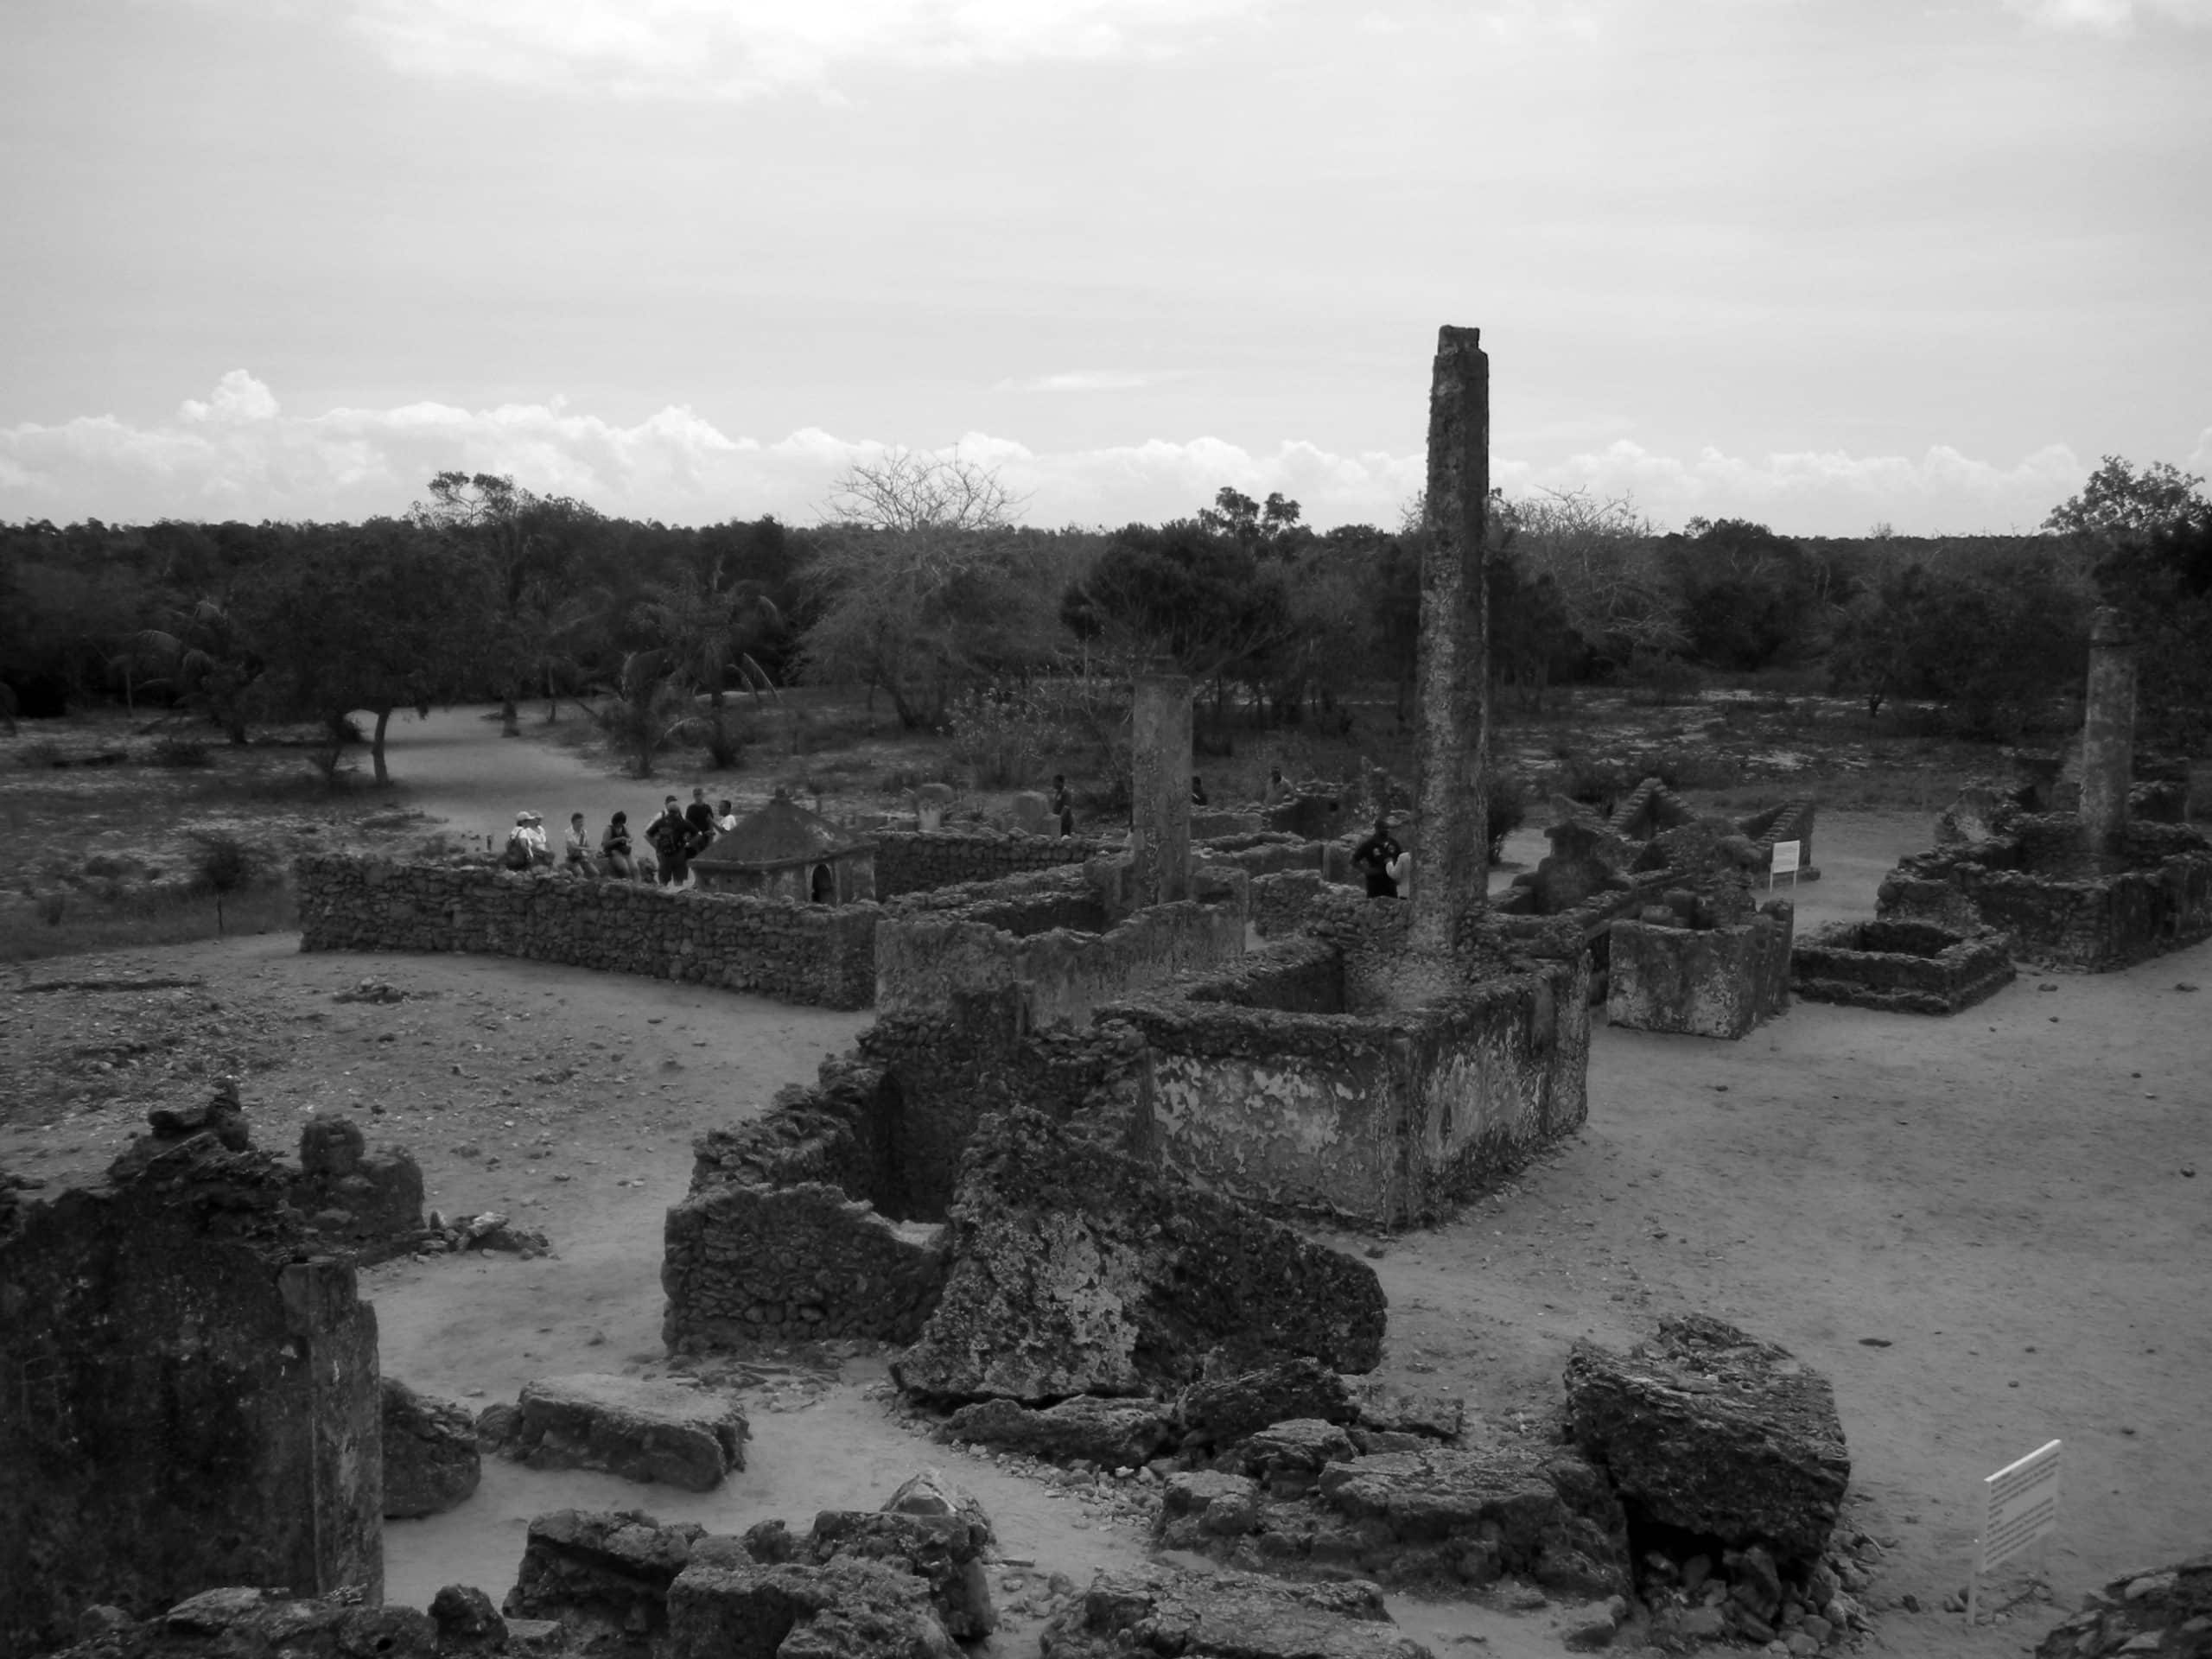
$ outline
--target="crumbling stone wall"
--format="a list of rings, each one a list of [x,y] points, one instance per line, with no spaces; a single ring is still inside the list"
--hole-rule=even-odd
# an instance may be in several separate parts
[[[874,932],[880,908],[869,903],[830,907],[740,894],[671,890],[638,884],[461,866],[408,865],[372,858],[327,855],[303,856],[296,865],[303,950],[451,950],[507,956],[709,984],[837,1009],[868,1007],[874,990]]]
[[[1800,842],[1800,867],[1796,879],[1805,880],[1818,878],[1813,841],[1817,813],[1815,801],[1796,798],[1737,820],[1737,832],[1750,841],[1759,854],[1762,866],[1771,865],[1773,847],[1778,842],[1795,841]]]
[[[1290,957],[1273,984],[1263,971],[1175,987],[1156,996],[1109,1004],[1099,1017],[1131,1026],[1144,1039],[1147,1108],[1165,1162],[1199,1185],[1268,1210],[1334,1215],[1391,1227],[1436,1217],[1586,1119],[1587,959],[1502,965],[1430,1001],[1380,1012],[1294,1011],[1268,1002],[1326,999],[1321,963],[1344,962],[1336,947],[1318,939]]]
[[[781,1188],[724,1182],[695,1192],[667,1212],[662,1281],[667,1300],[662,1337],[672,1352],[721,1346],[737,1339],[864,1338],[901,1343],[914,1341],[941,1293],[945,1259],[936,1225],[896,1224],[836,1186],[814,1182]]]
[[[380,1408],[374,1311],[358,1299],[352,1266],[305,1256],[306,1239],[287,1203],[292,1174],[269,1155],[232,1148],[207,1133],[168,1147],[122,1181],[16,1206],[0,1249],[0,1652],[25,1653],[61,1644],[83,1607],[105,1603],[143,1617],[211,1586],[252,1584],[310,1595],[350,1586],[375,1602],[382,1589]]]
[[[1081,1023],[1097,1004],[1135,987],[1236,958],[1244,949],[1245,924],[1241,887],[1225,902],[1179,901],[1138,910],[1101,932],[1047,921],[1048,931],[1033,926],[1033,911],[1103,915],[1095,894],[1078,873],[1079,891],[1038,893],[1031,906],[1017,906],[994,894],[967,906],[909,911],[894,905],[886,912],[877,935],[877,1006],[887,1013],[931,1013],[979,996],[1001,1000],[1022,1029]]]
[[[1694,918],[1666,906],[1651,906],[1643,914],[1668,920],[1618,920],[1611,925],[1606,1009],[1610,1024],[1627,1028],[1734,1039],[1787,1007],[1795,909],[1784,899],[1773,898],[1742,918],[1713,920],[1701,912]],[[1681,910],[1707,903],[1701,895],[1674,894]]]
[[[2015,957],[2041,966],[2101,971],[2127,966],[2212,936],[2212,839],[2190,826],[2131,822],[2107,859],[2092,860],[2081,852],[2079,821],[2070,814],[2012,817],[2003,834],[1907,857],[1885,880],[1878,895],[1878,916],[1884,920],[1919,919],[1963,931],[1986,925],[2006,934]]]
[[[1990,929],[1962,932],[1927,922],[1879,921],[1833,924],[1794,945],[1790,988],[1799,998],[1890,1011],[1949,1015],[1983,1001],[2015,978],[2014,964],[2000,935]]]
[[[880,831],[876,833],[875,874],[877,898],[886,901],[906,893],[1002,878],[1027,872],[1083,862],[1116,849],[1112,843],[1081,836],[1040,836],[980,828],[968,831]]]

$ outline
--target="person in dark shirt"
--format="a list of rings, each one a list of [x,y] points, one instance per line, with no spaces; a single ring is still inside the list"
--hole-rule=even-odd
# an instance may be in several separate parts
[[[707,801],[702,787],[694,787],[692,804],[685,810],[684,818],[689,830],[686,849],[687,857],[696,857],[715,839],[717,830],[715,811]]]
[[[1351,861],[1364,874],[1367,894],[1370,898],[1397,897],[1397,884],[1389,871],[1404,850],[1389,832],[1387,817],[1377,817],[1373,834],[1354,850]]]
[[[1055,774],[1049,804],[1051,810],[1058,817],[1059,835],[1064,837],[1072,836],[1074,826],[1071,796],[1064,774]]]
[[[1194,774],[1191,781],[1191,804],[1204,807],[1208,804],[1208,798],[1200,776]]]
[[[662,812],[649,823],[644,834],[657,855],[657,880],[661,886],[682,887],[688,874],[687,843],[690,830],[674,795],[666,796]]]

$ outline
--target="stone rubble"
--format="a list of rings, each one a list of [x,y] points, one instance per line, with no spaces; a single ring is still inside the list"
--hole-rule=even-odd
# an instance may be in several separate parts
[[[742,1470],[749,1429],[746,1415],[733,1400],[671,1381],[587,1373],[533,1381],[524,1386],[515,1406],[490,1408],[479,1418],[478,1433],[503,1456],[533,1468],[592,1468],[640,1482],[661,1482],[692,1491],[709,1491],[730,1473]]]
[[[382,1376],[383,1516],[386,1518],[413,1518],[442,1513],[462,1503],[474,1492],[481,1478],[481,1459],[471,1414],[461,1406],[419,1394],[397,1377]]]

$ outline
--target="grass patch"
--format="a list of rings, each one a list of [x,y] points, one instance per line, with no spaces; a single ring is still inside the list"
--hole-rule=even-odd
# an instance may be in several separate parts
[[[59,892],[41,893],[35,900],[0,900],[0,962],[21,963],[72,955],[189,943],[219,937],[219,901],[223,918],[219,932],[230,935],[294,931],[299,926],[296,905],[288,882],[219,895],[211,893],[180,893],[174,889],[141,889],[109,899]]]

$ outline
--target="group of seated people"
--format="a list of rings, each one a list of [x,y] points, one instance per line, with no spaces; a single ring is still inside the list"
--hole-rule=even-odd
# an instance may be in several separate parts
[[[625,811],[615,811],[594,846],[583,812],[572,813],[557,861],[539,814],[526,810],[518,813],[501,860],[502,868],[516,871],[545,869],[562,874],[642,881],[675,887],[690,880],[690,866],[717,837],[737,825],[733,803],[726,798],[717,808],[709,806],[702,789],[694,787],[690,806],[681,806],[676,795],[666,796],[660,813],[645,828],[642,846],[633,840]]]

